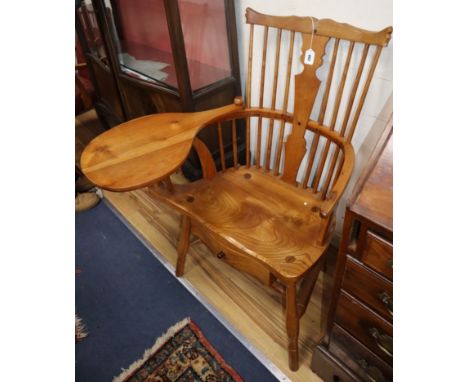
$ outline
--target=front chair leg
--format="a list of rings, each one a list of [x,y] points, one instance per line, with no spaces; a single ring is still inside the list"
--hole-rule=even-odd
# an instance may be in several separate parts
[[[297,371],[299,366],[298,359],[298,346],[299,324],[299,318],[297,310],[296,295],[296,283],[292,283],[287,285],[286,294],[286,326],[288,338],[288,345],[289,367],[292,371]]]
[[[176,276],[179,277],[183,275],[184,271],[185,261],[189,246],[189,240],[190,236],[191,224],[190,218],[185,215],[182,215],[181,224],[180,235],[178,244],[177,248],[178,256],[176,268]]]

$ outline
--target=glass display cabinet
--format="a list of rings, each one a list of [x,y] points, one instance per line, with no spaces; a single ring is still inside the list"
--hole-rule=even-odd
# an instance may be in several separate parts
[[[86,53],[97,95],[96,111],[107,127],[144,115],[161,112],[200,111],[232,103],[235,96],[241,95],[235,17],[234,0],[83,0],[76,13],[76,30]],[[216,160],[219,156],[218,141],[214,126],[200,133],[200,137],[211,150]],[[184,174],[190,179],[201,178],[201,171],[197,156],[192,153],[183,167]],[[227,135],[224,141],[226,160],[232,150],[231,138]],[[239,141],[237,145],[245,150],[245,142]],[[240,132],[237,137],[246,136]]]

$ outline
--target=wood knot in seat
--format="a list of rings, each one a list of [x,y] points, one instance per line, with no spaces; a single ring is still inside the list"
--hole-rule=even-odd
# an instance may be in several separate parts
[[[287,263],[291,263],[295,261],[296,257],[295,259],[295,256],[287,256],[285,259],[285,260]]]
[[[249,179],[251,178],[251,174],[249,173],[245,173],[244,176],[244,178]]]
[[[326,212],[321,210],[320,207],[316,206],[312,206],[314,207],[311,207],[311,212],[316,213],[318,213],[321,218],[325,218],[327,217],[327,213]]]
[[[186,197],[186,201],[190,203],[191,203],[193,202],[195,198],[192,196],[190,195]]]

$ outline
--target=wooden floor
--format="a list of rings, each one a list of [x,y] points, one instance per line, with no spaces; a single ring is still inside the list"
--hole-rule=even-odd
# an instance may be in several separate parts
[[[321,314],[326,310],[331,288],[334,260],[336,252],[332,247],[328,255],[328,269],[326,275],[322,272],[319,278],[308,308],[301,321],[299,344],[300,354],[300,369],[296,372],[290,372],[288,365],[287,340],[281,298],[277,293],[264,286],[251,277],[235,270],[212,255],[206,246],[198,240],[192,238],[186,264],[184,277],[201,296],[212,305],[223,318],[289,378],[293,381],[313,382],[322,380],[311,371],[312,350],[321,337],[322,330],[320,326]],[[104,196],[111,204],[142,237],[174,267],[176,262],[176,244],[179,232],[180,215],[174,210],[151,198],[145,189],[124,193],[104,192]],[[94,111],[90,111],[76,118],[77,136],[76,140],[77,156],[88,140],[99,132]],[[173,183],[185,182],[181,175],[174,174]]]
[[[318,381],[322,380],[310,370],[313,348],[321,336],[320,324],[323,286],[325,281],[327,294],[329,290],[330,276],[321,273],[308,308],[301,320],[301,326],[299,343],[300,349],[300,369],[296,372],[291,372],[288,367],[287,340],[281,300],[279,295],[250,277],[232,268],[212,255],[204,244],[192,238],[192,242],[187,258],[184,277],[230,324],[246,338],[286,375],[293,381]],[[145,239],[174,267],[176,262],[176,246],[179,230],[180,215],[172,209],[151,198],[145,189],[126,193],[103,192],[105,197]]]

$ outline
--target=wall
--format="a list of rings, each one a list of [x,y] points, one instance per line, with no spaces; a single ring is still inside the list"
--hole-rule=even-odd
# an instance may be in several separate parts
[[[244,95],[245,91],[249,35],[249,28],[245,22],[245,8],[250,7],[260,12],[273,15],[288,15],[311,16],[318,18],[330,18],[340,22],[345,22],[369,30],[380,30],[392,24],[392,0],[291,0],[287,1],[273,0],[268,1],[254,0],[238,0],[236,4],[236,19],[238,32],[241,79]],[[377,67],[352,141],[356,154],[356,163],[353,176],[337,212],[337,233],[341,232],[342,223],[346,201],[354,185],[370,155],[392,111],[393,69],[393,43],[391,39],[388,47],[384,49]],[[254,56],[253,67],[252,100],[258,100],[261,54],[257,54],[256,61]],[[268,40],[268,54],[270,62],[274,62],[274,45],[275,33],[270,33]],[[264,97],[266,107],[270,106],[272,88],[271,81],[266,81]],[[261,47],[263,38],[262,33],[254,33],[254,46]],[[251,148],[256,146],[256,124],[252,122]],[[298,73],[302,70],[296,59],[293,63],[293,73]],[[277,97],[277,107],[281,107],[282,93],[279,87]],[[282,77],[285,77],[285,69],[280,67],[278,83],[282,83]],[[270,78],[273,69],[267,66],[265,78]],[[350,67],[350,73],[355,72],[358,62],[353,62]],[[299,56],[299,42],[296,38],[295,54]],[[290,96],[288,111],[292,111],[293,101]],[[329,60],[331,51],[327,51],[324,62]],[[291,94],[294,94],[293,80],[291,82]],[[262,138],[262,147],[266,146],[265,137]],[[299,179],[302,175],[303,165],[300,170]],[[313,110],[312,117],[317,113]],[[278,138],[274,134],[274,141]]]

